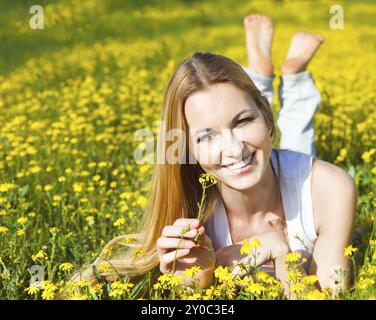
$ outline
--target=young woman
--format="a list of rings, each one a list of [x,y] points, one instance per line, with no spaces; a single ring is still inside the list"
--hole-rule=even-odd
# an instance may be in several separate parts
[[[281,132],[281,150],[271,148],[275,135],[275,126],[271,109],[273,94],[272,83],[274,76],[270,53],[274,29],[271,20],[265,16],[253,15],[244,19],[250,67],[244,68],[228,58],[219,55],[198,53],[178,66],[171,78],[165,91],[162,118],[166,125],[165,131],[178,128],[184,131],[188,142],[184,154],[186,163],[156,164],[140,237],[144,254],[136,257],[132,252],[112,261],[119,271],[133,275],[140,275],[156,267],[163,273],[172,272],[173,262],[176,254],[175,274],[183,274],[184,269],[197,265],[201,267],[199,274],[200,286],[204,288],[210,286],[214,269],[218,265],[229,266],[246,258],[240,254],[240,247],[244,240],[257,238],[261,241],[260,255],[256,263],[272,273],[284,283],[287,277],[283,259],[289,251],[301,251],[309,259],[303,272],[317,274],[320,288],[329,286],[333,265],[349,270],[349,263],[342,253],[351,240],[356,200],[356,187],[352,178],[339,167],[315,158],[314,134],[312,123],[313,116],[320,102],[320,96],[306,67],[323,40],[321,36],[300,32],[293,36],[286,60],[282,67],[282,77],[279,92],[281,107],[277,122]],[[217,178],[218,183],[208,189],[201,224],[197,217],[197,202],[203,190],[197,179],[204,171]],[[166,150],[174,143],[160,138],[158,147]],[[191,228],[177,249],[182,231],[189,223]],[[200,236],[197,245],[193,240],[197,232]],[[189,163],[188,157],[197,160],[196,164]],[[85,276],[92,276],[91,270],[87,268]],[[349,286],[348,277],[343,286]],[[188,278],[185,285],[191,285]],[[111,245],[121,238],[111,241]]]

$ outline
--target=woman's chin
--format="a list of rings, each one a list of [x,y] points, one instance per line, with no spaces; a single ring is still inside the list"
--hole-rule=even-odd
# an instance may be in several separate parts
[[[240,176],[234,175],[236,176],[224,175],[222,179],[223,183],[233,189],[241,191],[242,190],[246,190],[251,188],[258,184],[260,180],[260,176],[257,172],[253,172],[251,173],[245,174]]]

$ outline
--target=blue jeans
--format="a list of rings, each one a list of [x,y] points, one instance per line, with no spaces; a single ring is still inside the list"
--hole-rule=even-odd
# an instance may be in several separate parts
[[[277,124],[281,134],[280,149],[288,149],[305,153],[315,157],[316,153],[314,138],[313,117],[321,101],[320,93],[315,86],[312,77],[309,72],[305,71],[300,73],[289,75],[282,75],[279,88],[280,111],[278,115]],[[271,78],[254,74],[248,68],[243,67],[256,86],[268,100],[272,107],[274,94],[273,87],[274,74]]]

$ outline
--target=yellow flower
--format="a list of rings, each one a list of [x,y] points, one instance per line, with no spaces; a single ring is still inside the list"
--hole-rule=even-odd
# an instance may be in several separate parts
[[[73,189],[75,193],[79,193],[83,191],[83,183],[81,182],[77,182],[73,184]]]
[[[87,295],[82,294],[78,293],[79,294],[76,294],[70,297],[69,299],[72,300],[88,300],[88,299]]]
[[[194,266],[189,269],[186,269],[182,272],[189,277],[193,278],[201,269],[199,266]]]
[[[61,196],[59,195],[54,195],[53,198],[54,201],[60,201],[61,200]]]
[[[121,243],[122,242],[125,244],[129,244],[135,242],[137,239],[134,237],[127,237],[123,239],[122,239]]]
[[[99,264],[98,267],[99,270],[104,273],[107,273],[112,271],[112,266],[107,262],[103,262]]]
[[[374,288],[375,284],[375,280],[370,278],[364,278],[362,276],[356,284],[356,288],[360,289],[361,290],[367,290],[369,288]]]
[[[286,264],[297,263],[299,263],[302,256],[300,252],[296,251],[295,252],[291,252],[287,254],[285,260]]]
[[[95,222],[95,220],[93,216],[90,216],[86,217],[86,220],[90,226],[94,224]]]
[[[118,196],[122,199],[127,199],[133,194],[129,192],[124,192],[125,193],[122,193]]]
[[[59,269],[62,271],[67,272],[71,271],[73,268],[73,264],[69,263],[63,263],[59,265]]]
[[[340,162],[344,161],[347,157],[348,153],[346,148],[342,148],[339,153],[339,154],[336,159],[336,162]]]
[[[367,151],[362,154],[362,158],[365,163],[367,163],[371,162],[372,156],[376,153],[376,149],[374,148],[373,148],[368,151]]]
[[[35,282],[24,290],[25,291],[30,295],[34,295],[38,293],[40,289],[37,282]]]
[[[124,225],[125,222],[125,218],[123,217],[118,218],[113,224],[115,227],[121,227],[119,226]]]
[[[10,230],[6,227],[2,226],[0,226],[0,235],[2,233],[6,234],[5,233],[9,231]]]
[[[324,295],[326,294],[316,289],[311,291],[310,291],[306,294],[305,294],[303,298],[307,300],[324,300],[326,296]]]
[[[164,274],[158,277],[158,281],[160,284],[160,288],[166,288],[176,286],[181,284],[181,282],[184,278],[184,276],[180,276],[169,274]]]
[[[229,271],[227,267],[218,266],[215,270],[214,273],[215,277],[219,279],[220,281],[224,282],[232,280],[233,276],[231,272]]]
[[[241,254],[247,254],[251,253],[252,249],[256,249],[260,247],[261,245],[260,241],[258,239],[254,239],[250,242],[249,243],[249,239],[245,239],[241,248],[240,251]]]
[[[245,291],[253,295],[259,296],[264,292],[266,291],[266,287],[260,283],[250,283],[248,287],[246,287]]]
[[[0,192],[8,192],[8,191],[13,189],[17,186],[15,184],[11,183],[2,183],[4,184],[0,184]]]
[[[113,289],[115,290],[111,290],[109,294],[110,297],[114,297],[115,298],[119,297],[123,294],[123,290],[117,289]]]
[[[25,230],[23,229],[18,229],[16,233],[18,237],[19,236],[24,236],[25,234]]]
[[[54,290],[50,289],[45,289],[42,294],[42,299],[45,300],[51,300],[55,297],[55,293]]]
[[[306,286],[303,282],[298,282],[296,283],[290,287],[290,291],[291,293],[295,293],[299,294],[303,292]]]
[[[37,254],[33,255],[32,254],[32,259],[35,263],[38,260],[47,259],[47,255],[46,254],[43,250],[39,250]]]
[[[309,286],[311,286],[315,284],[318,280],[318,277],[315,275],[307,275],[309,276],[305,276],[302,280],[303,283]]]
[[[287,277],[289,282],[296,283],[302,278],[302,274],[301,273],[298,269],[293,270],[289,269],[291,270],[288,270],[288,277]]]
[[[265,271],[257,270],[256,274],[256,278],[257,280],[265,283],[270,285],[274,285],[277,280],[275,279],[266,272]]]
[[[53,227],[49,228],[49,230],[52,235],[56,234],[59,230],[60,229],[56,227]]]
[[[21,225],[23,225],[28,221],[27,217],[21,217],[17,219],[17,223]]]
[[[53,189],[53,186],[49,184],[48,184],[44,186],[44,190],[47,192]]]
[[[216,178],[209,173],[204,173],[200,175],[199,180],[200,184],[204,187],[208,187],[209,183],[211,185],[218,183],[217,182]]]
[[[137,249],[134,254],[134,257],[137,257],[143,254],[144,254],[144,250],[142,249]]]
[[[349,245],[349,246],[345,248],[344,252],[344,256],[346,256],[348,258],[352,258],[353,254],[359,249],[357,248],[356,248],[351,245]]]
[[[67,180],[66,179],[64,176],[60,176],[59,178],[58,176],[58,182],[63,183]]]

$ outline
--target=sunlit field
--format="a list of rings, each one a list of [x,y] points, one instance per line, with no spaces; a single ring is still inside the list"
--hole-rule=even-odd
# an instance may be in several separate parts
[[[138,232],[150,188],[153,164],[138,164],[134,159],[134,151],[146,142],[135,140],[135,132],[140,129],[153,130],[156,140],[164,89],[175,67],[184,59],[191,57],[195,51],[219,53],[247,66],[243,16],[256,12],[272,17],[276,27],[272,52],[277,76],[294,32],[300,30],[322,34],[326,40],[308,68],[322,96],[322,103],[315,117],[315,129],[318,158],[337,164],[354,176],[358,189],[358,203],[352,245],[344,253],[351,261],[354,280],[350,288],[341,294],[340,299],[374,299],[376,295],[376,229],[375,225],[376,147],[376,4],[372,1],[182,1],[105,1],[38,1],[44,10],[44,29],[31,29],[29,25],[31,1],[1,1],[0,8],[0,299],[58,299],[64,291],[67,299],[285,299],[280,283],[263,272],[254,270],[254,278],[236,279],[225,267],[215,270],[215,280],[210,288],[190,290],[179,285],[179,278],[166,275],[159,277],[158,270],[134,281],[128,277],[119,277],[110,281],[101,278],[93,285],[87,282],[67,283],[71,275],[83,265],[94,261],[105,244],[116,236]],[[293,254],[289,256],[291,289],[300,299],[330,299],[330,293],[312,289],[315,277],[301,277],[296,270],[300,258]],[[330,28],[330,6],[339,3],[344,9],[344,29]],[[242,248],[251,253],[258,247],[256,242]],[[279,107],[276,89],[273,111],[277,115]],[[112,267],[104,262],[99,267],[105,270]],[[186,272],[193,278],[197,270],[193,269]],[[124,245],[131,244],[134,239],[125,239]],[[42,279],[33,280],[42,270]]]

